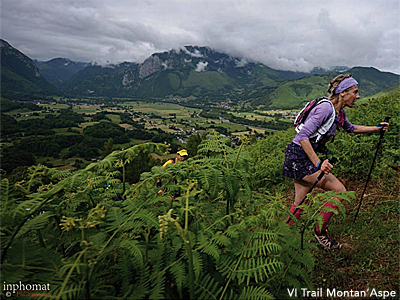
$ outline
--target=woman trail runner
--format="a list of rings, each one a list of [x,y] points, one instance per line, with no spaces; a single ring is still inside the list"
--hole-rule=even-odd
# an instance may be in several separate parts
[[[321,161],[318,157],[316,153],[319,149],[323,149],[327,140],[332,137],[337,129],[342,128],[349,133],[369,133],[378,132],[381,130],[387,131],[389,126],[388,122],[382,122],[379,127],[375,126],[368,126],[354,125],[347,120],[344,107],[352,108],[359,97],[358,82],[349,74],[345,75],[341,74],[336,77],[329,83],[328,90],[328,101],[323,101],[311,109],[303,124],[290,144],[286,148],[283,170],[283,175],[287,177],[293,178],[295,190],[295,200],[290,210],[291,213],[295,212],[294,216],[298,219],[301,214],[301,209],[295,209],[306,195],[309,189],[315,182],[321,171],[326,175],[315,185],[326,191],[345,192],[346,188],[331,172],[333,165],[329,163],[328,159]],[[340,249],[341,245],[334,240],[328,237],[326,228],[329,220],[334,212],[321,212],[323,223],[320,229],[317,225],[315,229],[315,238],[323,247],[329,250]],[[333,124],[321,131],[320,129],[324,127],[334,112],[335,116]],[[327,202],[325,206],[335,209],[338,207]],[[289,220],[289,225],[293,224],[294,220]]]

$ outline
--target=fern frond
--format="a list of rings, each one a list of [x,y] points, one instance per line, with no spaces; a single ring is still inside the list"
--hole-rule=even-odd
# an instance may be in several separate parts
[[[98,247],[100,249],[102,245],[107,238],[109,236],[104,232],[102,231],[90,236],[88,240],[89,240],[89,242],[93,243],[94,248],[95,247]]]
[[[248,286],[244,288],[243,289],[237,299],[250,300],[254,299],[259,300],[268,300],[275,299],[275,298],[269,291],[262,287],[252,286]]]
[[[151,299],[165,299],[164,295],[165,289],[165,272],[162,272],[153,280],[152,285],[151,291],[149,297]]]
[[[21,216],[28,216],[30,213],[32,211],[39,205],[43,202],[43,199],[35,198],[37,199],[35,199],[24,201],[18,204],[13,213],[14,213],[13,217],[15,218]]]
[[[184,263],[182,261],[178,261],[172,265],[170,269],[169,269],[174,278],[174,282],[176,285],[179,292],[181,292],[184,286],[186,286],[187,282],[187,274]]]
[[[118,207],[112,207],[107,213],[106,220],[107,218],[107,226],[109,231],[111,231],[120,230],[127,218],[127,215]]]
[[[221,284],[217,281],[216,281],[214,277],[209,274],[206,274],[201,280],[197,281],[196,284],[196,291],[197,299],[217,299],[218,295],[222,292],[222,288]]]
[[[216,244],[211,243],[204,241],[205,242],[201,247],[201,252],[202,252],[207,254],[217,261],[219,260],[220,256],[220,250],[217,246]],[[202,243],[202,241],[198,241],[201,243]]]
[[[68,292],[68,290],[70,287],[70,280],[73,275],[73,274],[76,269],[79,273],[79,268],[81,267],[85,267],[87,263],[82,263],[81,260],[83,255],[87,252],[89,248],[86,248],[81,251],[77,253],[73,256],[71,258],[71,263],[67,263],[63,265],[60,269],[59,273],[59,277],[64,279],[62,284],[59,290],[57,293],[56,299],[60,299],[64,294]],[[68,288],[67,290],[67,286],[68,284]]]
[[[221,171],[215,168],[202,168],[196,173],[198,180],[199,178],[200,185],[205,191],[209,193],[211,200],[212,200],[216,199],[219,193],[220,189],[219,189],[221,182],[223,178],[223,175]]]
[[[32,230],[39,230],[48,226],[50,218],[51,218],[55,215],[52,213],[47,211],[31,217],[25,224],[17,234],[15,238],[19,238],[18,237],[23,235]]]
[[[283,269],[283,264],[276,259],[266,259],[262,257],[251,257],[253,258],[234,260],[227,258],[221,259],[220,263],[218,264],[218,268],[223,276],[227,277],[231,277],[233,279],[237,278],[238,283],[242,283],[246,281],[247,286],[252,279],[256,282],[262,281],[266,278],[274,276],[277,272]]]
[[[254,239],[249,242],[248,246],[243,249],[243,253],[244,257],[252,257],[255,255],[262,255],[266,256],[271,254],[271,253],[275,254],[280,252],[281,248],[281,246],[280,245],[276,243],[272,243],[267,240],[261,239]]]
[[[176,235],[172,238],[171,243],[172,253],[172,257],[179,257],[182,250],[183,248],[184,250],[184,246],[182,238],[179,236]]]
[[[2,178],[0,184],[1,184],[0,189],[1,200],[3,204],[4,203],[8,202],[9,190],[10,189],[9,182],[7,178]]]
[[[87,172],[89,171],[98,173],[109,172],[114,172],[122,166],[127,164],[137,158],[141,152],[148,153],[155,153],[161,155],[163,155],[167,148],[166,144],[150,143],[145,143],[143,144],[139,144],[124,150],[118,150],[113,152],[106,157],[101,161],[97,163],[93,163],[87,166],[85,170]]]
[[[222,154],[225,158],[226,160],[226,155],[233,153],[234,153],[234,150],[228,146],[226,145],[229,143],[229,139],[225,138],[222,137],[219,133],[214,130],[211,130],[207,136],[206,139],[203,140],[198,147],[198,149],[197,153],[209,156],[212,156],[216,154]]]
[[[118,251],[118,259],[117,264],[113,267],[121,276],[119,277],[122,284],[121,288],[121,292],[124,293],[131,292],[132,290],[132,282],[135,278],[134,277],[135,266],[134,266],[130,256],[127,251]]]
[[[60,181],[72,175],[73,173],[72,171],[68,170],[63,170],[51,169],[49,176],[52,180]]]
[[[2,265],[2,276],[8,280],[23,280],[33,275],[38,276],[40,283],[53,278],[57,271],[56,266],[60,260],[59,254],[55,251],[38,247],[38,244],[26,237],[23,237],[15,241],[10,248],[10,251],[6,261]]]
[[[128,250],[136,265],[140,267],[143,267],[144,265],[144,259],[140,243],[138,241],[134,240],[129,240],[125,239],[120,242],[120,245]]]
[[[195,251],[192,252],[193,260],[193,266],[195,278],[199,278],[203,268],[203,263],[202,258],[199,252]]]
[[[213,236],[213,240],[217,245],[221,246],[228,247],[231,245],[231,241],[226,235],[221,232],[215,232],[217,233]]]
[[[56,294],[57,295],[56,299],[80,299],[85,296],[84,295],[85,287],[85,282],[80,281],[82,282],[75,283],[70,281],[68,288],[63,290],[60,286],[60,288],[55,288],[54,291],[52,289],[52,294]]]
[[[129,222],[135,222],[135,220],[141,220],[143,225],[145,224],[148,225],[156,227],[158,227],[158,219],[155,214],[151,211],[143,209],[137,209],[137,210],[133,212],[135,213],[130,215],[130,219]],[[126,225],[129,226],[129,223]]]

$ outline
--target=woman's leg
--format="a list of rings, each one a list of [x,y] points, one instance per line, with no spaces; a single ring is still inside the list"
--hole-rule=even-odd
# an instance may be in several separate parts
[[[326,231],[326,227],[330,219],[334,212],[325,212],[321,211],[320,215],[322,216],[323,222],[322,227],[317,226],[315,230],[316,231],[315,238],[325,249],[332,250],[341,248],[340,244],[334,240],[328,237]],[[316,185],[326,191],[331,191],[342,192],[346,190],[343,184],[333,175],[329,173],[324,175],[322,179]],[[313,184],[317,179],[320,173],[320,171],[313,174],[303,177],[303,181],[309,184]],[[335,209],[338,207],[328,202],[323,206]]]
[[[305,181],[301,180],[296,180],[295,178],[294,182],[295,192],[295,199],[294,203],[290,209],[290,212],[297,218],[295,219],[299,219],[302,211],[302,209],[297,209],[296,211],[297,206],[299,205],[301,201],[306,195],[308,191],[312,185]],[[287,222],[290,226],[292,226],[294,222],[294,220],[290,220],[290,216]]]
[[[347,190],[345,188],[344,186],[333,174],[329,173],[330,174],[325,174],[323,178],[318,182],[317,186],[327,191],[343,192]],[[325,212],[321,211],[320,215],[321,215],[323,219],[323,223],[321,228],[320,229],[317,225],[316,230],[317,234],[319,234],[325,230],[330,218],[331,218],[334,213],[332,212]],[[323,206],[325,207],[329,207],[337,210],[337,206],[328,202]],[[306,176],[302,179],[309,180],[308,176],[312,176],[316,173]]]
[[[314,184],[321,172],[319,171],[304,177],[300,180],[294,180],[295,190],[295,201],[290,210],[293,214],[296,208],[304,198],[312,185]],[[331,191],[342,192],[346,190],[342,183],[333,175],[329,173],[330,174],[325,174],[323,178],[318,182],[317,186],[327,191]],[[321,229],[317,226],[316,230],[317,234],[326,229],[326,225],[327,225],[330,218],[333,214],[332,212],[324,212],[320,211],[323,218],[323,225]],[[295,216],[298,220],[301,214],[301,209],[298,209],[295,214]],[[335,209],[338,207],[326,202],[325,206],[331,207],[331,208]],[[293,223],[293,219],[287,223],[291,226]]]

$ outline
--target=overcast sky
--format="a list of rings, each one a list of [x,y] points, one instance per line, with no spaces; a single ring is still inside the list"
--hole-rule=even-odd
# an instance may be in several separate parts
[[[399,0],[337,0],[333,1],[321,0],[1,0],[1,37],[13,46],[33,59],[48,60],[57,57],[65,57],[77,61],[91,61],[115,63],[125,61],[142,62],[153,53],[166,51],[188,45],[207,46],[219,51],[252,61],[257,61],[276,69],[299,71],[308,71],[314,67],[347,66],[372,66],[382,71],[388,71],[400,74]]]

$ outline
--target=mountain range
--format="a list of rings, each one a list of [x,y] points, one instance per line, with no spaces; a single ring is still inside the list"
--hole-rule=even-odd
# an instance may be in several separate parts
[[[1,91],[2,97],[15,98],[25,100],[33,95],[40,94],[55,94],[59,93],[58,89],[47,81],[41,74],[40,70],[31,59],[2,39],[0,40],[1,54]]]
[[[157,99],[174,98],[195,103],[230,101],[234,102],[246,101],[254,106],[262,106],[272,108],[289,108],[298,106],[301,101],[325,95],[329,79],[343,72],[350,72],[359,82],[362,96],[366,97],[399,84],[399,75],[380,71],[374,68],[356,67],[351,69],[339,67],[328,70],[317,68],[307,73],[276,70],[257,62],[251,62],[219,52],[207,47],[187,46],[160,53],[154,53],[142,63],[128,62],[117,64],[100,65],[95,63],[75,62],[65,58],[56,58],[45,62],[36,60],[32,60],[3,40],[1,40],[1,74],[2,96],[12,99],[25,98],[30,95],[48,95],[95,96],[116,98]]]

